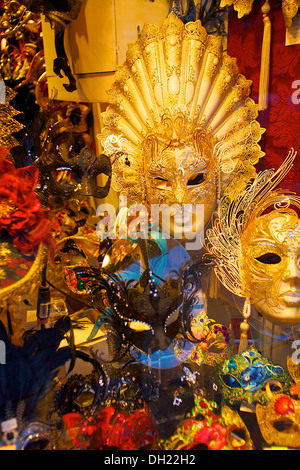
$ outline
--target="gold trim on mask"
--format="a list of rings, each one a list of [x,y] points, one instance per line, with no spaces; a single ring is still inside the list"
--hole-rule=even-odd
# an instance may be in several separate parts
[[[198,165],[204,164],[208,170],[208,190],[192,201],[218,199],[225,189],[237,195],[256,174],[254,166],[264,154],[258,144],[264,131],[256,120],[259,107],[249,98],[251,84],[238,70],[235,59],[228,56],[223,50],[221,37],[208,35],[200,20],[184,24],[171,12],[160,28],[155,25],[145,24],[139,39],[133,44],[129,44],[125,63],[117,69],[114,85],[108,92],[109,104],[103,116],[104,127],[99,137],[105,153],[111,157],[113,166],[112,187],[123,196],[127,196],[129,204],[146,202],[150,204],[161,196],[160,188],[153,187],[152,181],[144,177],[146,168],[162,166],[165,156],[163,150],[169,152],[169,157],[176,166],[175,154],[179,149],[186,150],[192,166],[202,170]],[[176,203],[189,193],[186,181],[173,198]],[[150,141],[153,149],[148,154]],[[201,136],[201,148],[197,147]],[[237,177],[230,187],[233,176]]]

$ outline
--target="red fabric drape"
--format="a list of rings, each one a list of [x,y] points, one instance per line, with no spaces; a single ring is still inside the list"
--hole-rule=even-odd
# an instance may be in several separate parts
[[[291,147],[298,151],[298,155],[291,171],[280,185],[281,188],[286,188],[300,195],[300,69],[300,45],[285,46],[285,37],[286,31],[281,6],[277,1],[270,0],[271,11],[269,15],[272,23],[270,70],[269,101],[268,109],[260,112],[259,122],[266,130],[262,137],[261,144],[262,149],[266,154],[257,165],[258,171],[268,168],[278,168],[283,161]],[[263,23],[261,9],[264,1],[258,0],[254,2],[252,13],[238,20],[237,13],[231,8],[229,13],[228,52],[231,57],[236,57],[240,72],[253,82],[251,98],[258,104],[258,97],[262,42],[263,34]]]

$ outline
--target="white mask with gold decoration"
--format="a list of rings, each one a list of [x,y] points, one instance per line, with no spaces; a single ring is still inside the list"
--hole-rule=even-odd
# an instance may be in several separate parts
[[[263,155],[259,143],[263,131],[256,119],[258,115],[257,105],[249,98],[251,84],[239,71],[235,60],[223,52],[222,37],[209,35],[199,20],[185,24],[171,12],[160,27],[152,24],[145,25],[138,40],[134,44],[129,44],[125,63],[117,70],[114,84],[108,92],[109,104],[103,116],[103,129],[99,137],[105,153],[111,157],[113,165],[112,187],[123,196],[127,196],[127,205],[138,203],[175,205],[204,204],[204,227],[209,222],[219,197],[225,191],[231,190],[232,197],[245,187],[248,181],[256,175],[254,166]]]

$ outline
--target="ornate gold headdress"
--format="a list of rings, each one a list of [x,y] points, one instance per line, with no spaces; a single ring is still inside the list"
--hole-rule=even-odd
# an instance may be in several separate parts
[[[114,85],[108,92],[110,104],[103,116],[104,127],[99,137],[105,153],[112,157],[113,164],[112,187],[133,202],[141,202],[143,198],[143,186],[142,181],[145,156],[144,144],[149,136],[156,135],[158,143],[161,149],[178,142],[185,144],[187,130],[196,150],[200,128],[212,147],[211,151],[219,177],[219,191],[222,192],[235,173],[239,172],[239,184],[235,184],[236,192],[256,175],[254,166],[263,155],[258,143],[264,131],[256,120],[258,113],[257,105],[249,98],[251,82],[239,73],[236,60],[223,52],[222,37],[208,35],[200,20],[184,24],[171,12],[160,28],[152,24],[145,25],[138,40],[134,43],[129,45],[125,62],[117,71]]]

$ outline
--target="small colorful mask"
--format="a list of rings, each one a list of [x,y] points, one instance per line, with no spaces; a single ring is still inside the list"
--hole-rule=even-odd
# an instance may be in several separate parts
[[[85,419],[79,414],[73,412],[63,418],[69,427],[69,432],[74,447],[83,450],[158,450],[158,436],[155,422],[149,412],[146,406],[140,407],[142,408],[131,413],[120,410],[116,407],[108,406],[98,410],[95,416]]]
[[[171,438],[160,442],[162,449],[167,450],[230,450],[253,450],[253,444],[248,430],[237,412],[226,406],[222,406],[221,410],[215,402],[209,401],[204,398],[195,396],[195,406],[192,412],[192,416],[186,419],[177,427],[176,431]]]
[[[255,174],[254,165],[263,155],[258,144],[263,131],[256,120],[258,114],[257,107],[250,98],[250,83],[239,72],[235,60],[224,53],[220,36],[209,35],[199,20],[185,24],[171,12],[160,28],[152,24],[145,25],[138,40],[129,46],[125,64],[117,70],[115,82],[109,92],[109,105],[104,115],[104,129],[99,137],[105,153],[111,157],[113,166],[112,183],[113,188],[128,199],[128,204],[141,203],[174,205],[174,212],[169,234],[179,237],[184,223],[186,239],[208,223],[213,212],[218,197],[231,182],[233,175],[239,175],[230,190],[238,192]],[[189,214],[188,221],[184,220],[179,210],[186,204],[204,206],[204,219],[195,218],[195,213]]]
[[[300,390],[299,369],[292,362],[291,357],[288,357],[288,369],[296,383],[290,387],[289,393],[272,393],[270,390],[268,391],[269,401],[265,406],[257,405],[256,410],[257,420],[263,437],[268,444],[285,447],[300,448]],[[295,370],[297,370],[297,374],[294,374]]]
[[[279,365],[275,365],[268,359],[263,357],[254,347],[247,348],[247,350],[240,354],[233,355],[229,360],[225,360],[223,364],[216,367],[215,371],[216,375],[216,381],[220,391],[227,403],[234,405],[238,405],[244,402],[255,405],[257,403],[264,404],[268,402],[268,399],[265,388],[267,383],[271,381],[283,390],[287,390],[291,382],[291,378],[287,372]]]

